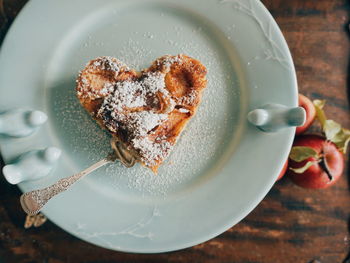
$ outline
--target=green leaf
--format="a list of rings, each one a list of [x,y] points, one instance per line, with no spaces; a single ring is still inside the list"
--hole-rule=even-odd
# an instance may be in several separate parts
[[[307,170],[313,165],[317,163],[316,161],[308,161],[303,167],[297,168],[288,168],[291,170],[296,173],[301,174],[305,172]]]
[[[335,143],[339,150],[345,154],[348,146],[350,142],[350,130],[344,128],[338,123],[332,120],[328,120],[325,114],[323,109],[325,105],[325,100],[314,100],[313,103],[315,107],[316,111],[316,116],[318,120],[319,120],[322,127],[322,129],[327,139],[328,140],[334,143]]]
[[[315,157],[317,159],[319,158],[318,154],[313,148],[304,146],[295,146],[293,147],[292,148],[289,157],[292,160],[297,162],[301,162],[311,157]]]
[[[323,108],[326,102],[325,100],[314,100],[313,103],[315,107],[316,111],[316,116],[317,118],[320,122],[322,127],[323,127],[325,122],[327,119],[325,114],[323,110]]]
[[[349,146],[350,141],[350,137],[349,135],[345,141],[344,141],[342,145],[337,145],[340,149],[342,153],[346,154],[348,146]]]
[[[345,154],[347,149],[350,142],[350,130],[343,128],[334,136],[334,137],[332,141],[336,144],[339,150]]]
[[[323,130],[327,139],[333,142],[336,142],[333,140],[335,140],[338,133],[341,132],[342,128],[340,124],[332,120],[327,120],[324,122],[323,129]]]

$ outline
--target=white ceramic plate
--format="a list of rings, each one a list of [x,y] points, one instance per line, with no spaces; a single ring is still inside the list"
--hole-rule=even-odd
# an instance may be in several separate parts
[[[1,152],[6,162],[26,151],[53,145],[62,148],[63,154],[54,172],[44,179],[20,184],[21,191],[26,191],[46,186],[61,178],[79,171],[106,155],[109,145],[108,135],[99,128],[78,103],[74,93],[76,76],[88,60],[103,55],[115,56],[137,69],[148,67],[153,60],[162,55],[184,53],[200,60],[208,69],[208,86],[198,113],[183,134],[174,151],[156,175],[138,165],[130,169],[115,164],[101,169],[85,178],[70,190],[49,202],[43,211],[52,221],[75,236],[97,245],[116,250],[134,252],[164,252],[188,247],[207,240],[223,232],[244,218],[262,199],[272,186],[286,158],[292,142],[294,129],[290,128],[274,134],[263,133],[246,122],[247,112],[267,103],[277,103],[289,106],[297,106],[297,91],[295,73],[290,53],[283,37],[272,17],[258,0],[161,0],[75,0],[31,0],[16,19],[3,44],[0,57],[0,110],[18,107],[44,110],[49,116],[48,123],[36,134],[24,139],[1,139]]]

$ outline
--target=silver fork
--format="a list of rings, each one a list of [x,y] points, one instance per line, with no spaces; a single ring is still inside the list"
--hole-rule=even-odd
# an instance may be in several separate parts
[[[45,188],[28,192],[21,195],[20,200],[21,205],[24,211],[29,215],[34,215],[40,212],[47,202],[56,195],[65,191],[72,185],[84,176],[109,163],[116,162],[114,161],[119,160],[124,166],[128,167],[132,167],[136,161],[133,155],[130,154],[125,148],[121,142],[113,138],[111,141],[111,146],[114,151],[101,160],[82,171],[69,177],[63,178],[58,181],[50,186]]]

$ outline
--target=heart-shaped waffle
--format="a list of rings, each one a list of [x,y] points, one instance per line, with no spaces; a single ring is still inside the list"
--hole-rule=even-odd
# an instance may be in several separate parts
[[[202,92],[207,83],[206,76],[207,70],[199,61],[184,55],[171,56],[167,55],[156,60],[148,69],[138,72],[129,68],[123,63],[115,58],[109,57],[100,57],[90,61],[80,73],[77,79],[77,96],[83,106],[101,126],[122,142],[124,147],[141,163],[156,172],[159,166],[169,154],[188,121],[193,117],[200,102]]]

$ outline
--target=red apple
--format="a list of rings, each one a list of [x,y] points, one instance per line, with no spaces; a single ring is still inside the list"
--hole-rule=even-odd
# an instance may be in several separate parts
[[[276,181],[280,180],[285,174],[287,170],[288,166],[288,159],[287,159],[278,177]]]
[[[288,175],[295,184],[305,188],[312,188],[317,189],[322,188],[326,188],[332,185],[337,181],[338,181],[344,170],[344,156],[338,149],[335,144],[325,139],[324,137],[316,135],[303,135],[296,138],[293,146],[305,146],[313,149],[317,156],[315,157],[310,157],[300,162],[296,162],[295,160],[289,159],[289,166]],[[302,173],[291,170],[303,167],[309,162],[313,162],[311,166]]]
[[[306,113],[306,120],[303,126],[297,127],[296,130],[296,135],[302,134],[304,132],[310,127],[314,120],[316,115],[316,112],[315,107],[311,100],[309,99],[305,96],[301,94],[300,93],[298,98],[299,100],[299,106],[303,107],[305,109]]]

